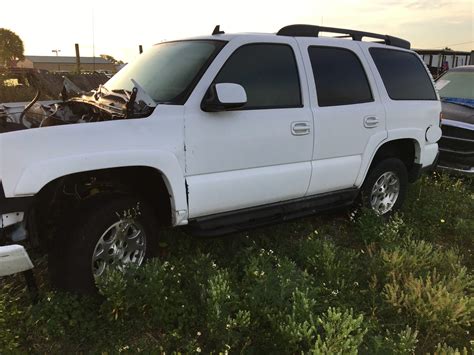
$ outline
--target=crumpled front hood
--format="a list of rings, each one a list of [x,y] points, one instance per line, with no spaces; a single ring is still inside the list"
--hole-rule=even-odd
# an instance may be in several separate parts
[[[61,95],[62,101],[37,101],[41,94],[40,89],[31,103],[20,103],[0,104],[0,133],[9,132],[31,128],[37,128],[69,124],[98,122],[115,120],[145,118],[151,115],[157,105],[139,83],[132,79],[133,87],[132,91],[116,90],[111,91],[101,85],[95,90],[84,92],[75,86],[69,79],[65,78]]]
[[[30,124],[22,124],[22,114],[28,104],[28,103],[19,102],[17,103],[10,103],[0,104],[0,133],[4,133],[9,132],[22,130],[34,127]],[[37,109],[44,107],[45,108],[60,101],[42,101],[35,104]]]
[[[41,101],[28,104],[20,103],[0,104],[0,133],[36,128],[69,124],[87,123],[127,119],[135,119],[147,117],[153,112],[154,108],[143,105],[139,106],[140,110],[129,110],[128,106],[126,102],[119,102],[103,97],[95,101],[84,96],[81,98],[73,98],[67,101]]]

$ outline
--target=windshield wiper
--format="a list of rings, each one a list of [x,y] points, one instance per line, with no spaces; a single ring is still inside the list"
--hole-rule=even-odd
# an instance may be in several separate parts
[[[132,115],[133,116],[135,109],[135,103],[138,91],[139,90],[135,87],[134,87],[130,96],[129,100],[126,105],[127,118],[128,117],[129,119]]]

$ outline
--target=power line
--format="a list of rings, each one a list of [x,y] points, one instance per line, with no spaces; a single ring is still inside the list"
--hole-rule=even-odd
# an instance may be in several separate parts
[[[469,42],[464,42],[455,44],[451,44],[445,45],[448,47],[452,46],[456,46],[465,44],[474,43],[474,41],[467,41]]]

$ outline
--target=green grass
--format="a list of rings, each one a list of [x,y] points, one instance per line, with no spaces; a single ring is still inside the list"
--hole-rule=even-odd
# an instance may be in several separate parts
[[[34,261],[40,265],[35,271],[41,282],[42,299],[34,306],[30,304],[21,277],[17,275],[0,281],[0,352],[66,353],[73,352],[171,352],[318,353],[450,353],[473,353],[472,327],[474,316],[473,287],[474,181],[436,175],[425,178],[412,186],[403,211],[387,221],[367,211],[343,211],[216,239],[195,239],[176,230],[164,232],[160,250],[161,258],[153,260],[141,269],[109,274],[100,286],[102,299],[88,299],[50,291],[46,279],[45,258],[40,256]]]

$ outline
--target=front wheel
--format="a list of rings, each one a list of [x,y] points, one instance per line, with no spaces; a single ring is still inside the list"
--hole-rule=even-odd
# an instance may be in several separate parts
[[[49,257],[49,265],[53,286],[69,291],[88,294],[96,292],[96,281],[102,277],[107,270],[114,269],[122,270],[130,265],[139,266],[156,250],[157,240],[157,225],[152,209],[140,199],[126,196],[100,196],[90,201],[86,201],[77,213],[61,228]]]
[[[399,209],[404,202],[408,186],[408,176],[405,164],[400,160],[396,158],[389,158],[382,161],[370,169],[362,188],[362,199],[363,205],[374,210],[378,215],[387,215]]]

